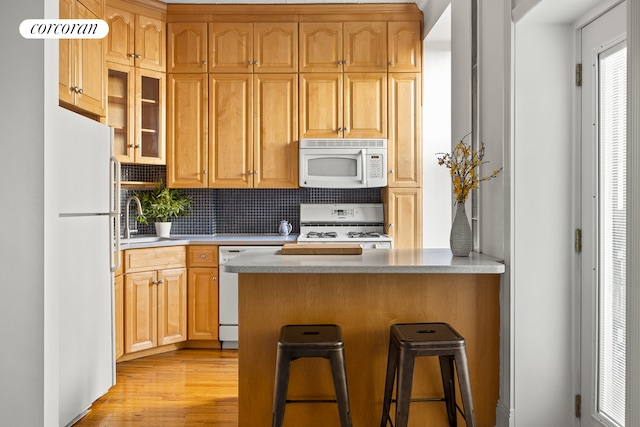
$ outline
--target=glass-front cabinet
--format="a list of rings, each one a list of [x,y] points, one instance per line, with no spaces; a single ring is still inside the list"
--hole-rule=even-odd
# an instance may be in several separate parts
[[[108,93],[107,124],[114,128],[114,154],[122,163],[159,164],[166,164],[164,135],[165,117],[164,99],[165,93],[165,73],[126,66],[114,63],[108,63]]]

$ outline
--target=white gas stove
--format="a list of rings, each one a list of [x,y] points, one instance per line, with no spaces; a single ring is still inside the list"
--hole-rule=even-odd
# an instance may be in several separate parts
[[[356,243],[367,249],[383,249],[392,247],[392,238],[384,233],[384,211],[383,204],[300,204],[300,234],[296,242],[303,243]]]

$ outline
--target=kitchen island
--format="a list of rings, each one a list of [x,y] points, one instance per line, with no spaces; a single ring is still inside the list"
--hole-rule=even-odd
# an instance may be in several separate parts
[[[278,334],[281,325],[296,323],[335,323],[341,325],[344,336],[346,364],[353,425],[370,427],[380,425],[390,326],[396,322],[448,322],[465,337],[477,425],[481,427],[494,426],[496,405],[499,397],[499,301],[500,279],[505,266],[496,259],[476,253],[464,258],[453,257],[449,250],[410,249],[364,250],[363,255],[281,255],[278,249],[255,249],[233,260],[224,267],[229,271],[239,273],[239,427],[270,427]],[[334,395],[329,365],[324,359],[301,359],[292,364],[288,398],[294,399],[315,398],[331,399]],[[309,427],[326,427],[340,425],[336,404],[287,404],[284,426]],[[413,388],[413,397],[432,397],[443,395],[437,358],[418,358]],[[410,412],[410,425],[448,426],[443,403],[413,403]]]

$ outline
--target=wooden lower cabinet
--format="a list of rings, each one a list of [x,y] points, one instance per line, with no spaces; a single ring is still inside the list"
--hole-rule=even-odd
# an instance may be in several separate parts
[[[186,268],[171,269],[125,274],[125,353],[129,353],[184,341],[187,339],[186,286]]]
[[[218,341],[219,320],[218,318],[219,298],[218,273],[218,246],[212,245],[196,245],[187,247],[188,259],[188,339],[198,341]]]
[[[218,317],[218,305],[219,301],[218,288],[218,268],[190,267],[188,275],[188,340],[218,340],[218,332],[219,328]]]
[[[187,275],[185,246],[156,248],[134,249],[125,251],[124,262],[125,273],[124,278],[124,355],[171,344],[181,343],[187,340]]]

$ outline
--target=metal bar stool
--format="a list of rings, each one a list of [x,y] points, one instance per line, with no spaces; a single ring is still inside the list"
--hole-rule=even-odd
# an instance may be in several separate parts
[[[342,331],[338,325],[286,325],[281,328],[277,351],[272,422],[272,427],[282,427],[286,403],[309,403],[328,402],[337,403],[342,427],[351,427],[352,425],[348,392]],[[290,369],[290,363],[294,360],[306,357],[321,357],[330,361],[336,396],[336,400],[286,400],[287,394]]]
[[[457,426],[456,410],[460,411],[468,427],[475,427],[475,420],[468,369],[464,338],[449,325],[445,323],[408,323],[406,324],[395,324],[391,328],[382,417],[380,426],[385,427],[389,424],[393,425],[390,418],[390,407],[394,384],[394,378],[397,374],[396,397],[396,410],[395,427],[407,427],[410,402],[445,401],[449,424],[453,427]],[[412,383],[416,356],[438,356],[440,364],[444,394],[444,398],[433,398],[411,399]],[[454,360],[456,367],[463,407],[463,411],[456,403],[456,397],[454,379]]]

